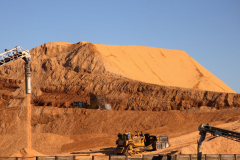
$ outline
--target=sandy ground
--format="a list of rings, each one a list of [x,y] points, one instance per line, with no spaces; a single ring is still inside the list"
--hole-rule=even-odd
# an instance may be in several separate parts
[[[1,157],[16,156],[40,156],[73,155],[80,156],[105,155],[111,155],[116,146],[115,143],[119,132],[129,131],[133,132],[137,130],[142,131],[146,133],[168,135],[171,147],[157,151],[142,153],[145,154],[165,154],[169,153],[184,154],[196,154],[196,142],[200,137],[197,129],[200,124],[207,122],[211,125],[238,131],[240,127],[240,110],[235,108],[222,110],[202,110],[206,107],[187,111],[172,111],[164,112],[142,111],[109,111],[82,109],[68,109],[48,107],[33,107],[32,112],[32,150],[26,149],[27,143],[27,130],[23,129],[26,117],[23,116],[25,111],[20,106],[19,108],[5,109],[1,110],[1,136],[0,149]],[[225,138],[218,137],[213,139],[209,134],[204,144],[203,154],[235,154],[239,153],[239,143]],[[6,115],[11,115],[11,120],[6,120]]]

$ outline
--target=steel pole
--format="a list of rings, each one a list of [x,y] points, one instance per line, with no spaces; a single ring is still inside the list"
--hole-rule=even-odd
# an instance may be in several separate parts
[[[201,137],[200,138],[198,142],[197,155],[197,160],[201,160],[202,156],[203,143],[205,139],[206,135],[206,132],[200,132]]]
[[[30,149],[31,149],[31,86],[30,69],[30,62],[28,61],[24,61],[26,62],[25,65],[25,86],[26,90],[27,104],[27,148]]]

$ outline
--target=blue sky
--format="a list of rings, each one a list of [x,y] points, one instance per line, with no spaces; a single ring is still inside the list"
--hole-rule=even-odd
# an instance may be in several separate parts
[[[240,93],[240,0],[201,0],[197,1],[191,0],[109,0],[43,0],[39,1],[27,0],[0,0],[1,9],[0,22],[0,52],[14,47],[19,46],[29,50],[35,47],[48,42],[67,42],[76,43],[80,41],[86,41],[97,44],[126,45],[133,45],[148,46],[160,48],[177,49],[185,51],[203,66],[238,93]]]

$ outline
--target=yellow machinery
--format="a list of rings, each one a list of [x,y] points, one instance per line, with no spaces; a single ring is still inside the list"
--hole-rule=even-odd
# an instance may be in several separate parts
[[[167,136],[163,136],[155,135],[143,134],[142,131],[140,135],[137,131],[137,133],[138,134],[134,135],[130,132],[126,132],[124,133],[120,133],[119,132],[117,142],[116,140],[117,147],[115,150],[115,154],[130,155],[132,155],[140,153],[145,151],[156,150],[165,148],[169,147],[168,137]]]

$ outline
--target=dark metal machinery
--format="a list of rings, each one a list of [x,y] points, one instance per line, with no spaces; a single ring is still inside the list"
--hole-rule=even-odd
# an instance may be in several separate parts
[[[207,123],[204,123],[200,125],[198,129],[201,132],[199,133],[201,136],[198,142],[198,149],[197,147],[198,153],[198,160],[201,160],[202,154],[203,143],[205,139],[206,135],[206,133],[210,133],[214,136],[221,136],[235,141],[240,142],[240,132],[238,132],[217,127],[211,126]]]
[[[0,66],[2,66],[8,63],[18,59],[21,58],[25,60],[25,78],[26,90],[26,94],[30,94],[31,92],[31,87],[30,72],[30,68],[31,56],[28,50],[26,50],[19,46],[16,47],[9,50],[5,49],[5,52],[1,53],[0,54]]]
[[[9,50],[5,49],[5,52],[1,53],[0,54],[0,66],[2,66],[8,63],[18,59],[21,58],[25,60],[25,78],[26,90],[26,94],[30,94],[31,92],[31,87],[30,72],[30,68],[31,56],[28,50],[26,50],[19,46],[16,47]]]

